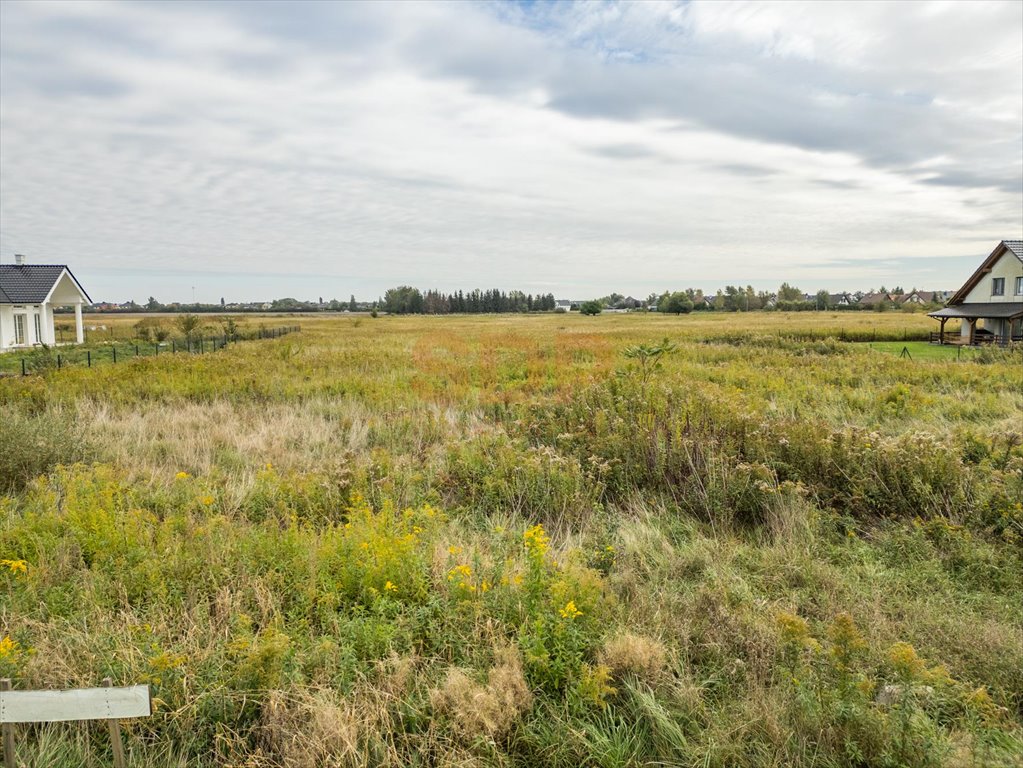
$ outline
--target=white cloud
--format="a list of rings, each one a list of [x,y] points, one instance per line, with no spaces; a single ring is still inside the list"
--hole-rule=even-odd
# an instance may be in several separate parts
[[[97,289],[161,295],[154,269],[200,277],[208,298],[242,298],[257,286],[216,273],[295,273],[288,285],[309,295],[373,295],[398,282],[452,289],[494,285],[584,295],[616,288],[637,294],[659,287],[825,280],[828,287],[868,287],[895,260],[919,260],[921,280],[953,287],[961,274],[934,272],[930,258],[986,253],[997,238],[1019,235],[1023,202],[1023,70],[1019,57],[1023,7],[1016,3],[955,5],[905,4],[555,4],[540,7],[406,4],[7,4],[0,27],[0,253],[67,261]]]

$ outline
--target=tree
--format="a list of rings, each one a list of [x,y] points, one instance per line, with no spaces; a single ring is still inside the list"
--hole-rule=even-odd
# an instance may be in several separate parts
[[[353,293],[349,301],[348,305],[348,309],[351,313],[357,311],[357,305],[356,300]]]
[[[685,292],[678,291],[670,294],[666,293],[662,296],[658,303],[658,311],[664,313],[669,313],[678,315],[683,314],[687,314],[692,311],[694,306],[693,302]]]
[[[804,295],[800,289],[785,282],[780,286],[777,298],[779,302],[786,301],[784,302],[803,301],[804,299]]]
[[[817,309],[828,309],[832,308],[830,295],[826,290],[822,289],[817,292],[815,299]]]
[[[180,331],[185,335],[186,339],[190,342],[196,333],[201,329],[202,321],[200,317],[196,315],[188,313],[180,316],[174,321]]]
[[[146,305],[146,309],[150,311],[157,311],[163,308],[162,306],[154,296],[150,296],[147,301]]]
[[[583,302],[580,306],[580,312],[584,315],[594,316],[599,315],[602,311],[602,306],[599,300],[590,300]]]
[[[424,310],[424,298],[418,289],[408,286],[400,286],[386,291],[383,300],[383,308],[390,314],[421,314]]]

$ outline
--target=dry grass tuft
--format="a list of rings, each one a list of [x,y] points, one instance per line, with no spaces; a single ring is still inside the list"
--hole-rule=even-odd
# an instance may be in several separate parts
[[[663,676],[667,662],[667,652],[665,646],[658,640],[627,632],[608,639],[600,653],[599,661],[612,669],[616,679],[630,674],[652,686]]]
[[[262,708],[259,735],[262,749],[284,768],[318,768],[322,766],[350,766],[354,768],[373,766],[395,766],[403,764],[399,751],[389,736],[400,730],[396,712],[399,704],[408,694],[415,680],[416,658],[393,656],[377,663],[374,677],[357,686],[346,697],[331,689],[298,688],[286,691],[272,691]]]
[[[470,741],[483,736],[495,741],[506,737],[518,719],[531,708],[533,697],[524,677],[521,658],[516,649],[506,648],[498,652],[496,665],[490,670],[487,685],[476,684],[463,670],[451,669],[442,688],[431,691],[431,702],[435,713],[450,718],[451,731],[462,741]]]

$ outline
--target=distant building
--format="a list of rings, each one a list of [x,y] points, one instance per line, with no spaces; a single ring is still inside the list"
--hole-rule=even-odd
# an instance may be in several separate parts
[[[928,314],[940,321],[940,329],[933,340],[939,343],[953,343],[970,344],[989,342],[1004,344],[1010,341],[1023,341],[1023,240],[1002,240],[958,291],[949,299],[946,307]],[[950,337],[944,333],[945,323],[951,319],[961,319],[961,327],[957,338]]]
[[[877,306],[883,304],[895,304],[897,294],[893,294],[888,292],[873,292],[863,295],[858,302],[861,306]]]
[[[829,306],[850,306],[856,303],[855,297],[848,293],[839,293],[837,294],[829,294]]]
[[[68,306],[75,308],[76,343],[83,343],[82,307],[91,304],[91,300],[66,265],[28,265],[24,256],[17,255],[15,264],[0,265],[0,351],[43,344],[51,345],[56,344],[54,325],[54,308]]]

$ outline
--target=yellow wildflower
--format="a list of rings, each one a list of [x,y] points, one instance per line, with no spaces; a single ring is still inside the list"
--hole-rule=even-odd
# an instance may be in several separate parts
[[[214,502],[214,497],[207,495],[202,498],[202,504],[206,506],[211,506]]]
[[[525,531],[523,535],[525,545],[530,554],[537,556],[542,556],[547,550],[549,542],[549,538],[541,523]]]
[[[449,555],[456,556],[462,552],[462,547],[453,545],[448,547],[448,551]]]
[[[181,480],[186,479],[190,477],[189,473],[183,471],[179,471],[175,476],[176,479]]]
[[[451,569],[448,574],[448,580],[453,581],[456,576],[460,576],[464,579],[471,577],[471,567],[465,564],[461,564]]]
[[[13,640],[8,634],[0,640],[0,659],[17,659],[21,654],[21,648],[18,642]]]
[[[559,613],[564,618],[570,619],[570,620],[582,615],[582,612],[576,608],[574,601],[569,601],[564,608],[560,609]]]
[[[397,586],[393,584],[389,579],[385,584],[384,589],[385,591],[394,592],[398,590]]]
[[[0,567],[8,568],[11,573],[27,573],[27,562],[22,559],[12,560],[4,559],[0,561]]]

